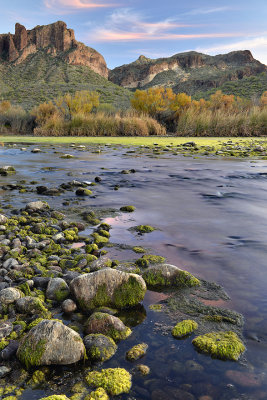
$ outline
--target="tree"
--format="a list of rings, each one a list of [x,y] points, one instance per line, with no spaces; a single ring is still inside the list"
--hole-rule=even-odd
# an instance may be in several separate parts
[[[36,120],[37,124],[42,126],[46,124],[46,122],[56,115],[58,115],[58,109],[51,101],[47,103],[43,103],[33,109],[32,114],[32,115],[36,117]]]
[[[11,108],[11,104],[10,101],[4,100],[0,103],[0,112],[6,113],[4,112],[6,112]]]
[[[176,95],[173,92],[171,88],[165,89],[161,87],[151,88],[147,90],[136,90],[133,98],[131,101],[132,107],[136,110],[143,113],[151,115],[153,117],[157,116],[164,111],[170,108],[170,104],[174,101]]]
[[[261,107],[263,107],[267,106],[267,91],[265,91],[262,95],[260,99],[260,103]]]
[[[56,99],[55,103],[61,115],[66,119],[71,120],[75,114],[86,114],[91,112],[93,108],[97,108],[99,105],[99,94],[96,92],[92,92],[83,90],[85,91],[76,92],[74,96],[69,93]]]

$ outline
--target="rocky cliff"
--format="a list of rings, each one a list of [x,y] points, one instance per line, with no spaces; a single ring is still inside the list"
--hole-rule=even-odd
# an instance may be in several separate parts
[[[95,50],[86,46],[82,43],[76,41],[74,31],[68,28],[64,22],[60,21],[49,25],[37,26],[31,30],[27,30],[23,25],[17,23],[15,27],[15,34],[0,34],[0,62],[5,63],[12,63],[17,65],[25,61],[28,56],[41,50],[54,57],[59,57],[69,64],[86,66],[91,68],[95,72],[106,78],[108,77],[108,71],[106,63],[102,55]]]
[[[176,92],[180,91],[184,91],[189,94],[193,94],[199,91],[203,91],[221,86],[224,82],[231,81],[235,81],[250,76],[259,74],[267,71],[267,67],[254,59],[250,51],[236,51],[223,55],[211,56],[196,52],[189,52],[177,54],[169,58],[151,59],[141,56],[134,62],[130,64],[121,66],[109,71],[109,78],[112,82],[127,88],[134,89],[138,88],[145,89],[152,87],[159,86],[172,87]]]

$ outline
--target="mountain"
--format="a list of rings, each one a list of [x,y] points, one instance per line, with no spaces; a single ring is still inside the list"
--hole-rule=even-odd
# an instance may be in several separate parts
[[[95,50],[76,41],[73,30],[68,29],[64,22],[59,21],[45,26],[38,26],[31,30],[26,30],[24,26],[17,23],[15,27],[15,34],[0,34],[0,100],[4,99],[28,109],[42,102],[47,101],[67,92],[73,93],[79,90],[97,90],[100,95],[100,102],[109,103],[119,108],[127,108],[130,104],[131,92],[108,81],[108,70],[105,60],[102,55]]]
[[[267,67],[254,59],[250,51],[247,50],[243,51],[236,51],[223,55],[211,56],[196,52],[190,52],[180,53],[168,58],[150,59],[144,56],[140,56],[135,62],[121,66],[109,71],[109,80],[116,84],[129,89],[146,89],[152,87],[160,86],[171,87],[176,92],[185,92],[191,95],[222,86],[225,82],[234,81],[242,81],[244,77],[256,76],[267,71]],[[265,90],[267,90],[267,81],[265,84]]]

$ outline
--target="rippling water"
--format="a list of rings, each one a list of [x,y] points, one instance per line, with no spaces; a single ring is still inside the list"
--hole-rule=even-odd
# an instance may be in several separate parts
[[[41,146],[45,153],[31,154],[32,146],[27,146],[27,151],[5,147],[0,150],[0,165],[14,165],[19,173],[10,177],[0,177],[0,185],[21,180],[33,181],[53,187],[74,179],[90,181],[100,175],[103,181],[93,189],[95,197],[81,201],[82,206],[110,208],[117,208],[128,204],[136,206],[136,212],[106,219],[112,225],[111,242],[142,246],[151,249],[151,253],[165,256],[168,262],[188,270],[198,276],[222,285],[231,298],[226,306],[242,313],[245,318],[244,336],[247,348],[247,365],[216,360],[196,352],[191,345],[191,338],[179,341],[154,329],[157,322],[169,323],[167,315],[149,310],[148,305],[161,300],[162,295],[148,292],[139,317],[143,322],[133,328],[133,335],[127,340],[120,343],[118,352],[114,358],[105,363],[104,367],[122,366],[129,370],[133,367],[125,358],[125,352],[137,342],[144,341],[149,344],[149,351],[141,362],[151,366],[151,374],[146,377],[135,377],[132,392],[120,398],[163,400],[167,399],[202,400],[267,399],[266,373],[267,369],[267,299],[266,295],[267,279],[266,265],[267,239],[267,162],[263,161],[192,158],[174,155],[170,152],[155,158],[145,149],[140,153],[128,153],[122,148],[116,147],[104,148],[99,154],[92,152],[99,148],[87,146],[87,151],[80,151],[66,147]],[[30,200],[44,198],[32,193],[20,194],[16,191],[4,191],[0,189],[2,205],[11,204],[19,208]],[[45,199],[54,207],[64,211],[63,201],[76,201],[74,193],[66,192],[60,196]],[[135,236],[128,228],[140,224],[154,225],[158,230],[143,236]],[[129,251],[112,247],[109,254],[120,260],[129,260]],[[26,390],[21,399],[41,399],[43,391]],[[56,377],[71,372],[70,367],[54,371],[53,380],[57,381]],[[74,154],[76,159],[64,160],[54,150]],[[119,172],[124,169],[135,169],[136,173],[124,175]],[[135,325],[135,318],[128,316],[128,325]],[[120,184],[120,190],[114,191],[115,184]],[[44,167],[52,167],[48,172]]]

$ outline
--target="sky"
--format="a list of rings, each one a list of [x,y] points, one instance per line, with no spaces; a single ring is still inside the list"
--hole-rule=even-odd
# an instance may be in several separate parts
[[[222,1],[194,0],[67,0],[0,0],[1,9],[0,18],[0,33],[14,33],[14,24],[20,21],[28,30],[37,25],[43,25],[62,20],[75,31],[76,39],[97,50],[104,56],[109,68],[113,68],[117,66],[135,61],[141,54],[151,58],[167,57],[182,52],[194,50],[212,55],[225,53],[236,50],[251,50],[254,57],[263,63],[267,64],[267,0],[226,0]]]

